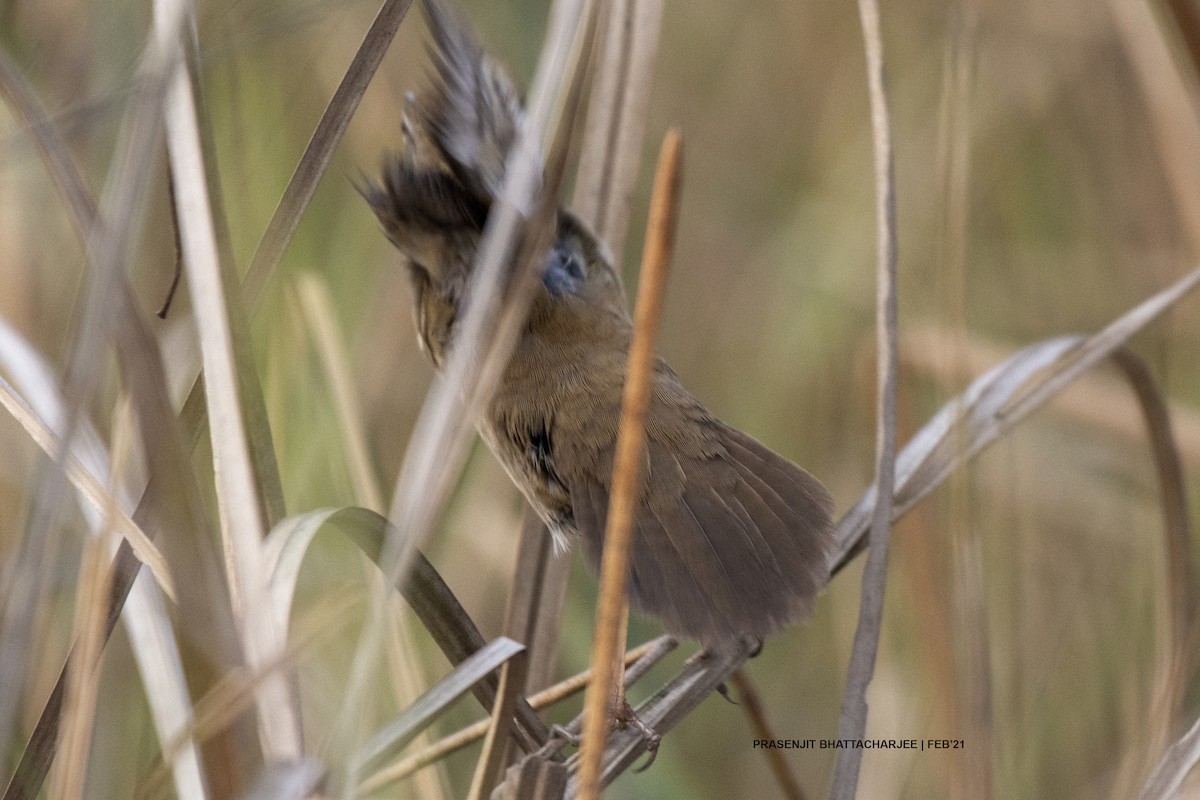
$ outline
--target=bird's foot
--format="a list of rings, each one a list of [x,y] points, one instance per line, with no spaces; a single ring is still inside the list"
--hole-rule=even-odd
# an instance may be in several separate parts
[[[655,761],[662,737],[658,733],[639,718],[634,710],[627,701],[622,701],[615,714],[615,721],[619,727],[631,726],[641,733],[644,739],[649,758],[642,766],[633,771],[642,772],[649,768]]]
[[[563,725],[555,724],[550,727],[550,734],[545,744],[537,751],[537,755],[542,758],[547,758],[560,751],[567,746],[578,748],[582,737]]]

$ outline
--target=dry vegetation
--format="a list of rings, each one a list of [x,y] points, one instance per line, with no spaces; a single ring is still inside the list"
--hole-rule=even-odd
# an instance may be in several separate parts
[[[588,667],[597,585],[575,562],[548,561],[522,537],[523,501],[451,403],[421,417],[433,375],[414,344],[406,280],[353,182],[399,144],[399,100],[428,70],[419,4],[386,2],[378,37],[359,50],[379,6],[355,0],[216,0],[199,4],[193,29],[183,2],[16,0],[0,5],[0,605],[0,782],[49,770],[43,797],[304,797],[317,784],[327,797],[462,797],[495,779],[496,741],[470,745],[400,781],[387,770],[498,707],[522,750],[577,714],[582,700],[535,692]],[[896,527],[866,734],[873,738],[963,740],[963,750],[867,752],[857,793],[864,798],[1161,798],[1199,757],[1195,560],[1190,530],[1200,452],[1200,303],[1185,294],[1200,278],[1200,28],[1192,2],[977,2],[889,4],[881,10],[899,213]],[[678,231],[659,349],[710,409],[820,475],[838,501],[844,557],[811,622],[776,638],[729,683],[742,708],[710,694],[745,658],[685,666],[691,648],[660,646],[630,669],[630,699],[667,733],[653,767],[618,778],[605,797],[761,797],[829,794],[835,751],[791,749],[771,762],[750,745],[767,725],[780,737],[819,740],[836,736],[858,608],[863,559],[851,559],[871,517],[875,443],[875,194],[863,35],[853,4],[669,2],[658,30],[642,1],[635,29],[658,48],[627,82],[650,93],[620,168],[584,141],[566,150],[565,196],[599,215],[589,193],[601,173],[629,176],[634,200],[612,199],[604,233],[624,256],[628,287],[635,287],[655,151],[668,126],[679,125],[688,143]],[[547,2],[462,2],[481,37],[531,91],[547,143],[571,94],[569,52],[542,51]],[[106,645],[105,610],[137,555],[147,565]],[[638,752],[636,732],[616,733],[607,763],[622,773]],[[156,318],[181,253],[185,274],[166,320]],[[387,533],[384,514],[422,543],[427,562]],[[576,573],[531,597],[532,576],[564,571]],[[175,81],[181,31],[194,82]],[[563,42],[582,3],[558,2]],[[651,641],[660,631],[633,618],[629,642]],[[40,782],[9,785],[5,799],[32,796]],[[528,654],[504,636],[537,630]],[[412,571],[401,601],[388,582]],[[69,651],[75,668],[52,695]]]

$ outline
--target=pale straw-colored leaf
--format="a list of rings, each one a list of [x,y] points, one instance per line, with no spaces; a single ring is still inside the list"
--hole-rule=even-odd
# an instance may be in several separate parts
[[[144,354],[153,350],[143,329],[136,327],[137,315],[120,268],[124,253],[116,234],[122,230],[132,239],[140,187],[145,184],[144,166],[149,160],[138,150],[153,146],[161,96],[159,79],[166,65],[165,57],[150,44],[143,55],[140,71],[141,91],[134,96],[132,125],[114,174],[124,177],[106,197],[108,210],[118,219],[114,228],[105,228],[85,184],[55,126],[49,123],[36,97],[6,55],[0,51],[0,83],[7,100],[26,123],[52,179],[66,201],[73,222],[98,274],[110,273],[118,288],[117,336],[123,371],[137,352],[144,363],[151,359]],[[190,725],[191,706],[173,630],[155,586],[144,578],[133,584],[128,613],[123,615],[162,749],[167,741],[180,741],[171,762],[177,795],[185,800],[201,800],[206,794],[193,741],[184,733]],[[3,354],[12,373],[34,401],[54,431],[70,427],[52,376],[35,352],[20,339],[6,336]],[[10,790],[35,792],[44,777],[58,740],[59,706],[54,699],[63,697],[68,669],[65,665],[10,784]],[[71,450],[81,449],[85,472],[93,477],[107,475],[107,459],[84,419],[79,437],[72,441]],[[115,569],[111,596],[124,598],[137,569]],[[118,529],[123,528],[125,509],[133,505],[128,496],[121,493],[108,507]],[[119,607],[108,609],[103,638],[110,632]],[[159,559],[143,549],[143,561],[154,569]],[[115,564],[131,562],[128,550],[120,548]],[[153,454],[170,448],[169,442],[155,440]],[[143,408],[153,400],[137,390],[138,405]],[[93,516],[90,520],[94,533],[100,522]],[[186,538],[191,531],[183,529],[177,533]],[[100,242],[89,244],[95,231]],[[92,661],[85,658],[84,664],[90,671]],[[132,347],[128,346],[130,334],[135,334]],[[107,246],[102,234],[111,233]]]
[[[280,630],[287,633],[299,572],[313,539],[331,517],[341,509],[329,508],[285,518],[271,531],[264,543],[264,565],[270,575],[269,590],[272,613]]]
[[[1175,800],[1182,797],[1179,790],[1184,780],[1200,760],[1200,719],[1176,742],[1168,749],[1146,782],[1139,796],[1139,800]]]
[[[93,472],[84,466],[79,456],[72,454],[66,457],[64,464],[68,477],[79,493],[94,520],[111,507],[113,531],[127,539],[140,560],[147,566],[162,589],[174,600],[174,586],[165,558],[140,528],[123,510]],[[6,380],[0,377],[0,404],[22,427],[34,442],[51,458],[58,459],[62,444],[59,439]],[[0,330],[6,325],[0,319]]]
[[[301,759],[296,761],[284,762],[268,765],[255,781],[251,789],[245,796],[245,800],[301,800],[319,795],[319,791],[325,779],[325,771],[322,765],[314,759]]]
[[[245,657],[255,670],[282,654],[285,640],[268,607],[267,576],[261,546],[267,520],[251,461],[249,436],[241,400],[241,384],[257,379],[238,369],[237,347],[249,348],[249,342],[234,339],[235,325],[229,316],[242,313],[240,300],[229,295],[231,265],[220,264],[192,85],[183,61],[174,68],[168,87],[164,110],[168,154],[172,170],[188,284],[194,305],[202,355],[219,505],[236,620]],[[284,676],[278,673],[266,677],[258,688],[256,708],[260,735],[267,760],[294,760],[301,755],[300,721]],[[155,34],[165,52],[182,52],[181,21],[190,18],[190,8],[181,0],[155,0]]]

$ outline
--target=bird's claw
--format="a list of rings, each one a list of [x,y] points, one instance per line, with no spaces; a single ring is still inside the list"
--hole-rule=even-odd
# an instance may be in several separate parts
[[[560,751],[567,745],[576,748],[580,747],[581,737],[560,724],[553,724],[550,729],[550,734],[545,744],[537,751],[537,755],[543,758],[547,758]]]
[[[724,698],[728,703],[735,705],[740,705],[731,695],[728,686],[723,682],[716,685],[716,692]]]
[[[628,725],[633,727],[642,734],[649,758],[643,765],[633,770],[635,773],[645,772],[654,762],[663,737],[639,718],[634,710],[625,700],[618,709],[615,715],[615,721],[622,727]]]

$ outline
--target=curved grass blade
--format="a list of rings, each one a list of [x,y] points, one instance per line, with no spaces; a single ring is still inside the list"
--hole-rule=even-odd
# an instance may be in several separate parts
[[[1120,347],[1111,356],[1133,388],[1142,412],[1158,478],[1164,527],[1164,599],[1169,615],[1169,642],[1166,655],[1156,663],[1154,688],[1144,722],[1146,734],[1125,760],[1130,767],[1137,763],[1136,757],[1148,759],[1138,765],[1137,774],[1141,774],[1154,756],[1166,746],[1168,734],[1182,709],[1186,692],[1197,665],[1196,644],[1200,637],[1196,613],[1198,594],[1193,560],[1191,529],[1182,464],[1166,403],[1144,361],[1130,350]],[[1131,794],[1133,785],[1126,777],[1125,791]]]
[[[953,469],[972,458],[1100,360],[1104,358],[1200,284],[1200,268],[1194,269],[1170,287],[1147,299],[1093,336],[1067,336],[1028,346],[972,382],[964,392],[941,409],[903,449],[897,458],[893,520],[903,515],[939,485]],[[837,546],[831,567],[834,575],[867,546],[863,538],[875,504],[875,489],[871,487],[837,524]]]
[[[524,653],[524,646],[506,637],[500,637],[474,653],[419,698],[395,720],[383,728],[362,747],[354,757],[359,771],[376,766],[398,753],[452,704],[493,672],[519,654]]]
[[[306,552],[316,534],[327,528],[337,531],[352,541],[377,565],[390,527],[386,519],[377,513],[364,508],[345,507],[312,511],[284,519],[269,535],[265,546],[272,563],[271,593],[273,612],[278,620],[285,620],[290,611],[296,580]],[[408,579],[400,588],[401,593],[452,664],[460,664],[486,645],[486,641],[435,568],[419,553]],[[549,735],[546,726],[523,699],[517,702],[515,734],[522,750],[529,752],[543,744]],[[490,678],[473,688],[476,696],[484,707],[490,710],[495,702],[497,681]]]

